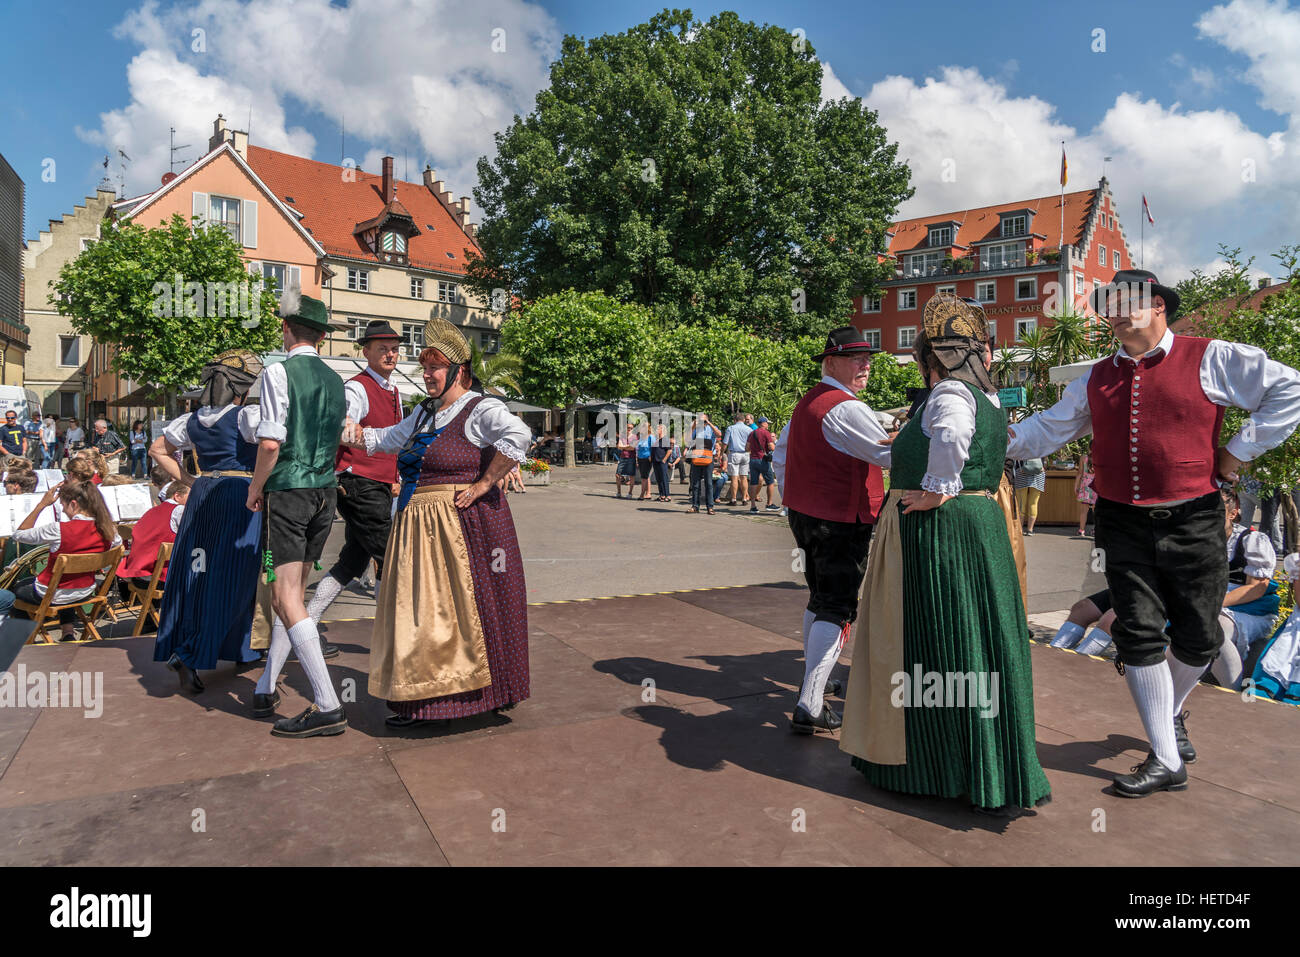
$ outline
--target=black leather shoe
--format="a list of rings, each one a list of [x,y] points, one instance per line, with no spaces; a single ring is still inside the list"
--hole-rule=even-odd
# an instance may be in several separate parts
[[[183,662],[177,655],[173,654],[166,663],[168,667],[177,672],[181,690],[197,694],[205,690],[205,687],[195,671]]]
[[[253,697],[253,709],[252,713],[255,718],[260,718],[272,715],[281,702],[281,697],[278,691],[274,691],[270,694],[261,694],[255,693]]]
[[[1153,753],[1149,753],[1146,760],[1142,764],[1133,767],[1133,774],[1115,776],[1114,781],[1115,793],[1122,797],[1133,798],[1141,798],[1160,790],[1179,791],[1187,789],[1188,774],[1185,765],[1175,772],[1163,765]]]
[[[839,679],[829,679],[826,684],[824,690],[824,696],[831,696],[842,697],[843,685]]]
[[[1195,762],[1197,757],[1196,751],[1190,742],[1185,726],[1185,718],[1190,714],[1185,710],[1183,713],[1174,717],[1174,726],[1178,752],[1184,763],[1189,764]]]
[[[304,712],[293,718],[279,719],[272,727],[271,734],[275,736],[301,738],[320,735],[329,736],[343,733],[347,727],[347,720],[342,707],[324,713],[313,703]]]
[[[328,643],[322,637],[320,640],[321,649],[323,657],[327,660],[338,656],[339,652],[338,647]],[[287,663],[299,663],[298,655],[291,651],[287,659]]]
[[[385,725],[390,728],[399,729],[433,726],[445,726],[449,724],[449,719],[423,719],[398,715],[392,715],[385,719]]]
[[[796,705],[790,727],[793,732],[803,734],[815,734],[817,730],[832,731],[838,730],[841,726],[841,716],[824,703],[822,714],[815,719],[800,705]]]

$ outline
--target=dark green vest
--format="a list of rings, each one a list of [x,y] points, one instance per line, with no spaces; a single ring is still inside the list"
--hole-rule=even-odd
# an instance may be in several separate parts
[[[299,488],[327,488],[335,485],[335,461],[346,411],[346,404],[343,381],[316,355],[301,354],[288,358],[283,364],[287,374],[288,394],[287,435],[281,446],[277,463],[265,487],[269,491]]]
[[[1007,412],[993,405],[977,387],[963,381],[963,385],[974,395],[976,407],[976,428],[969,447],[967,460],[960,475],[963,489],[996,491],[1001,481],[1007,441]],[[922,433],[921,424],[928,398],[899,433],[892,445],[890,487],[900,489],[919,489],[928,467],[930,439]]]

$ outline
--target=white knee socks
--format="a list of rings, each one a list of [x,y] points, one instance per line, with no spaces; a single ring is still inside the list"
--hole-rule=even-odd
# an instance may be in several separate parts
[[[802,633],[802,637],[806,648],[810,629],[815,617],[814,613],[806,609],[803,614]]]
[[[1203,665],[1192,666],[1183,663],[1172,655],[1167,655],[1168,663],[1170,669],[1174,695],[1174,705],[1171,715],[1176,716],[1182,711],[1183,706],[1191,692],[1196,686],[1200,678],[1205,672],[1207,666]]]
[[[809,624],[805,646],[805,676],[798,703],[815,719],[822,713],[824,702],[824,687],[841,649],[844,630],[837,623],[816,619]]]
[[[325,662],[316,625],[310,618],[306,618],[288,629],[289,640],[312,685],[314,702],[321,711],[332,711],[341,706],[335,692]]]
[[[1074,649],[1077,653],[1087,655],[1097,655],[1111,643],[1111,636],[1100,628],[1094,628],[1082,642]]]
[[[319,623],[324,612],[343,589],[345,583],[339,581],[332,576],[328,574],[317,583],[312,600],[307,606],[308,613],[314,623]]]
[[[272,694],[280,673],[287,658],[291,645],[287,632],[278,616],[274,618],[266,664],[255,690],[257,694]]]
[[[1084,626],[1072,622],[1066,621],[1060,628],[1050,644],[1051,647],[1060,648],[1072,648],[1079,639],[1083,637],[1084,631]]]
[[[1174,772],[1180,769],[1183,763],[1178,752],[1173,723],[1174,705],[1174,688],[1168,663],[1163,660],[1155,664],[1143,666],[1125,665],[1125,676],[1150,742],[1152,750],[1161,763]]]

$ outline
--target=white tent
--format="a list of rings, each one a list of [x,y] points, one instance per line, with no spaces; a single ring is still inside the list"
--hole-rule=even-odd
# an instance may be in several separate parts
[[[1049,382],[1056,384],[1065,384],[1083,376],[1100,359],[1091,359],[1060,366],[1051,367],[1049,371]]]

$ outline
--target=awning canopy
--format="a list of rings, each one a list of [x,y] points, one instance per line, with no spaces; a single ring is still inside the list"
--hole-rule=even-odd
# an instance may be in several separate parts
[[[1056,384],[1061,384],[1070,382],[1081,377],[1101,359],[1092,359],[1049,368],[1049,382]]]
[[[529,404],[525,402],[516,400],[505,400],[506,407],[513,413],[545,413],[550,411],[549,409]]]

